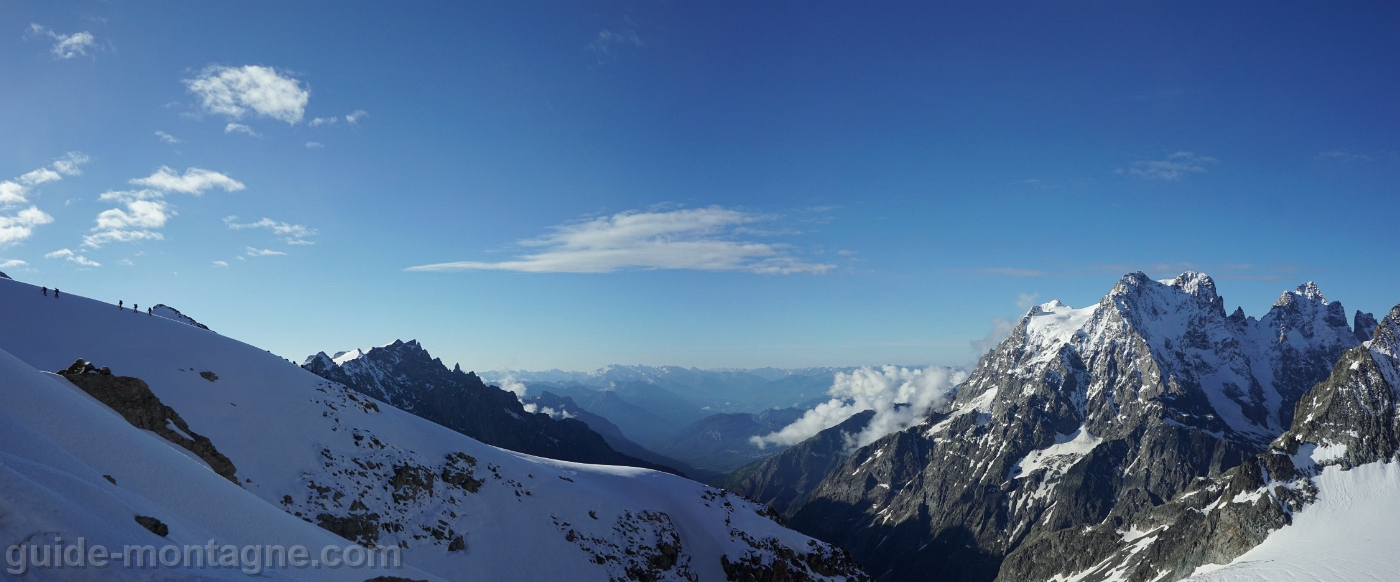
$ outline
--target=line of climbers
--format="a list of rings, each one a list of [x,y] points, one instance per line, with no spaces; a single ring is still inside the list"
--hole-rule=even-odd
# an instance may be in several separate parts
[[[139,313],[139,306],[133,302],[132,309],[133,313]],[[45,286],[40,288],[43,295],[48,296],[48,288]],[[59,288],[54,288],[53,297],[58,298],[60,294]],[[119,299],[118,304],[119,310],[124,310],[124,302]],[[148,316],[153,316],[152,308],[148,307],[147,312]]]

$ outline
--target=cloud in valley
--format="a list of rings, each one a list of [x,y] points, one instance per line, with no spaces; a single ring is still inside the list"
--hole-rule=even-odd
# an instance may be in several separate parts
[[[863,411],[874,410],[875,414],[865,429],[856,435],[848,435],[847,445],[852,448],[866,445],[886,435],[922,422],[934,408],[946,403],[953,394],[953,389],[968,376],[965,371],[943,367],[911,368],[891,366],[879,368],[865,367],[849,373],[837,373],[833,385],[827,392],[831,399],[806,412],[802,417],[781,430],[765,435],[752,437],[751,441],[760,448],[770,444],[785,446],[794,445]]]
[[[513,260],[498,262],[463,261],[408,267],[406,271],[500,270],[539,273],[557,272],[576,273],[604,273],[633,269],[675,269],[709,271],[733,271],[766,274],[823,273],[834,269],[836,265],[807,262],[795,257],[785,245],[736,240],[745,225],[766,221],[771,218],[715,206],[704,208],[653,212],[631,211],[555,227],[553,233],[517,243],[520,247],[539,250],[518,255]]]
[[[208,112],[238,119],[250,114],[295,124],[302,120],[309,97],[309,91],[303,88],[298,80],[285,76],[271,67],[248,65],[240,67],[229,67],[213,65],[205,68],[195,78],[183,80],[188,89],[200,98],[202,108]]]

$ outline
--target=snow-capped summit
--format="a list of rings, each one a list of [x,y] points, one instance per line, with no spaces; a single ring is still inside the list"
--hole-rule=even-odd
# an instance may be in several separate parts
[[[1003,572],[1004,579],[1016,580],[1023,555],[1044,557],[1055,547],[1056,559],[1073,560],[1066,530],[1116,520],[1129,520],[1187,489],[1197,478],[1219,474],[1259,451],[1289,426],[1296,401],[1310,386],[1326,378],[1338,356],[1358,343],[1339,303],[1328,302],[1313,284],[1291,291],[1261,319],[1227,314],[1213,279],[1202,273],[1188,272],[1160,282],[1140,273],[1127,274],[1095,305],[1074,310],[1056,301],[1032,308],[1001,344],[983,356],[947,410],[937,411],[925,424],[888,436],[857,451],[821,483],[791,521],[799,530],[846,545],[861,562],[890,579],[912,579],[940,564],[957,563],[963,571]]]

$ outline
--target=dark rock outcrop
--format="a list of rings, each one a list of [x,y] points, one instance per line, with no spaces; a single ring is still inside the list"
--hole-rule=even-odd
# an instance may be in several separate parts
[[[415,341],[396,341],[389,345],[351,354],[338,354],[339,361],[322,352],[308,358],[302,367],[322,377],[388,403],[400,409],[488,444],[515,451],[560,460],[597,464],[644,467],[671,472],[676,470],[624,455],[611,448],[602,437],[576,419],[551,419],[548,415],[527,412],[515,394],[486,384],[474,373],[464,372],[458,367],[449,370],[438,358],[434,358]]]
[[[157,536],[166,537],[169,532],[169,526],[158,519],[153,517],[136,515],[133,519],[141,526]]]
[[[87,393],[117,412],[135,427],[151,431],[170,442],[190,451],[203,460],[217,473],[235,484],[239,484],[234,464],[218,450],[209,439],[193,431],[175,410],[165,405],[151,391],[148,385],[138,378],[92,373],[69,373],[65,370],[63,376]]]
[[[874,415],[874,411],[864,411],[833,427],[823,430],[816,435],[773,456],[744,466],[711,481],[711,485],[731,490],[751,500],[767,504],[781,515],[790,518],[801,505],[807,495],[836,467],[850,454],[850,438],[863,430]]]

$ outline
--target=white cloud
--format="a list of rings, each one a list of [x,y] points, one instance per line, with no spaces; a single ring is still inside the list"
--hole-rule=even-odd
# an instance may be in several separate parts
[[[630,211],[554,228],[555,233],[539,238],[520,242],[520,246],[545,249],[540,252],[518,256],[516,260],[492,263],[466,261],[408,267],[406,271],[502,270],[528,272],[606,273],[626,269],[681,269],[711,271],[738,271],[765,274],[822,273],[834,269],[836,265],[805,262],[791,255],[785,246],[733,240],[732,236],[740,225],[763,221],[769,218],[714,206],[704,208],[657,212]]]
[[[6,246],[29,238],[32,234],[34,227],[53,222],[53,218],[33,205],[10,216],[0,215],[0,246]]]
[[[170,134],[163,131],[155,131],[155,135],[164,143],[173,144],[181,143],[181,140]]]
[[[0,268],[11,268],[21,266],[25,266],[28,264],[26,261],[17,259],[10,259],[0,263]]]
[[[1038,293],[1019,293],[1016,302],[1017,306],[1023,309],[1028,309],[1037,304],[1037,300],[1039,296]]]
[[[885,366],[880,369],[865,367],[850,373],[837,373],[833,385],[828,391],[831,399],[808,411],[798,420],[778,431],[749,439],[760,448],[769,444],[792,446],[865,410],[875,410],[874,417],[860,433],[847,436],[847,447],[852,448],[863,446],[880,438],[923,421],[934,408],[947,402],[957,384],[966,378],[966,372],[945,367],[911,368]]]
[[[129,180],[131,184],[148,187],[140,190],[112,191],[101,194],[99,200],[119,203],[123,208],[112,208],[101,212],[96,218],[96,226],[83,239],[82,248],[94,249],[113,242],[136,242],[150,240],[164,240],[164,235],[156,230],[163,228],[170,217],[177,215],[172,206],[164,200],[165,192],[172,191],[186,193],[198,196],[208,189],[220,188],[230,192],[245,189],[243,184],[221,173],[197,168],[188,168],[182,176],[169,167],[163,166],[149,177]]]
[[[213,266],[223,267],[227,267],[229,266],[227,262],[219,260],[215,260],[217,261],[212,261]]]
[[[1148,179],[1168,181],[1178,181],[1187,173],[1205,173],[1207,164],[1213,164],[1219,162],[1214,158],[1196,155],[1191,152],[1181,151],[1172,154],[1163,160],[1134,162],[1130,168],[1116,170],[1120,174],[1126,174]]]
[[[224,222],[232,230],[257,229],[267,229],[280,236],[289,244],[306,245],[314,244],[314,242],[303,240],[307,237],[317,235],[319,231],[304,225],[273,221],[272,219],[265,217],[258,221],[250,223],[236,223],[238,216],[229,216],[224,218]]]
[[[246,254],[249,256],[270,256],[287,255],[287,253],[268,249],[258,249],[250,246],[246,248]]]
[[[308,149],[323,149],[324,145],[318,142],[309,141],[304,145]]]
[[[201,195],[206,190],[214,188],[221,188],[229,192],[243,190],[245,185],[223,174],[198,168],[188,168],[183,176],[176,174],[174,170],[166,166],[162,166],[149,177],[129,180],[131,184],[153,188],[166,191],[174,191],[197,195]]]
[[[609,53],[613,47],[622,46],[641,47],[645,45],[642,40],[633,30],[625,30],[621,32],[615,32],[608,30],[601,30],[593,41],[586,45],[588,49],[602,55]]]
[[[48,168],[40,168],[24,174],[17,179],[23,184],[32,186],[48,182],[61,180],[62,176],[56,171]]]
[[[79,152],[70,152],[47,166],[28,172],[12,180],[0,181],[0,207],[27,203],[30,188],[37,185],[61,180],[63,176],[73,176],[81,173],[78,166],[89,161],[89,157]]]
[[[37,24],[31,24],[31,32],[37,35],[46,35],[56,41],[51,50],[56,57],[62,59],[68,59],[78,56],[86,56],[88,48],[94,48],[96,44],[95,38],[91,33],[86,31],[70,34],[59,34],[48,28]]]
[[[45,254],[45,257],[50,259],[61,258],[80,265],[90,267],[101,267],[100,263],[91,260],[81,255],[75,253],[71,250],[67,248]]]
[[[203,108],[210,112],[240,119],[249,112],[292,124],[298,123],[302,119],[310,92],[302,88],[299,81],[279,74],[274,68],[259,66],[228,67],[211,65],[203,70],[196,78],[183,80],[190,90],[201,98]]]
[[[340,117],[331,116],[333,117],[315,117],[307,124],[312,127],[318,127],[323,125],[330,126],[337,125],[340,121]],[[361,119],[369,114],[364,110],[357,110],[344,116],[345,122],[351,125],[356,125],[360,119]]]
[[[252,128],[244,124],[232,123],[228,123],[225,129],[225,133],[242,133],[254,137],[260,137],[260,134],[256,133]]]

